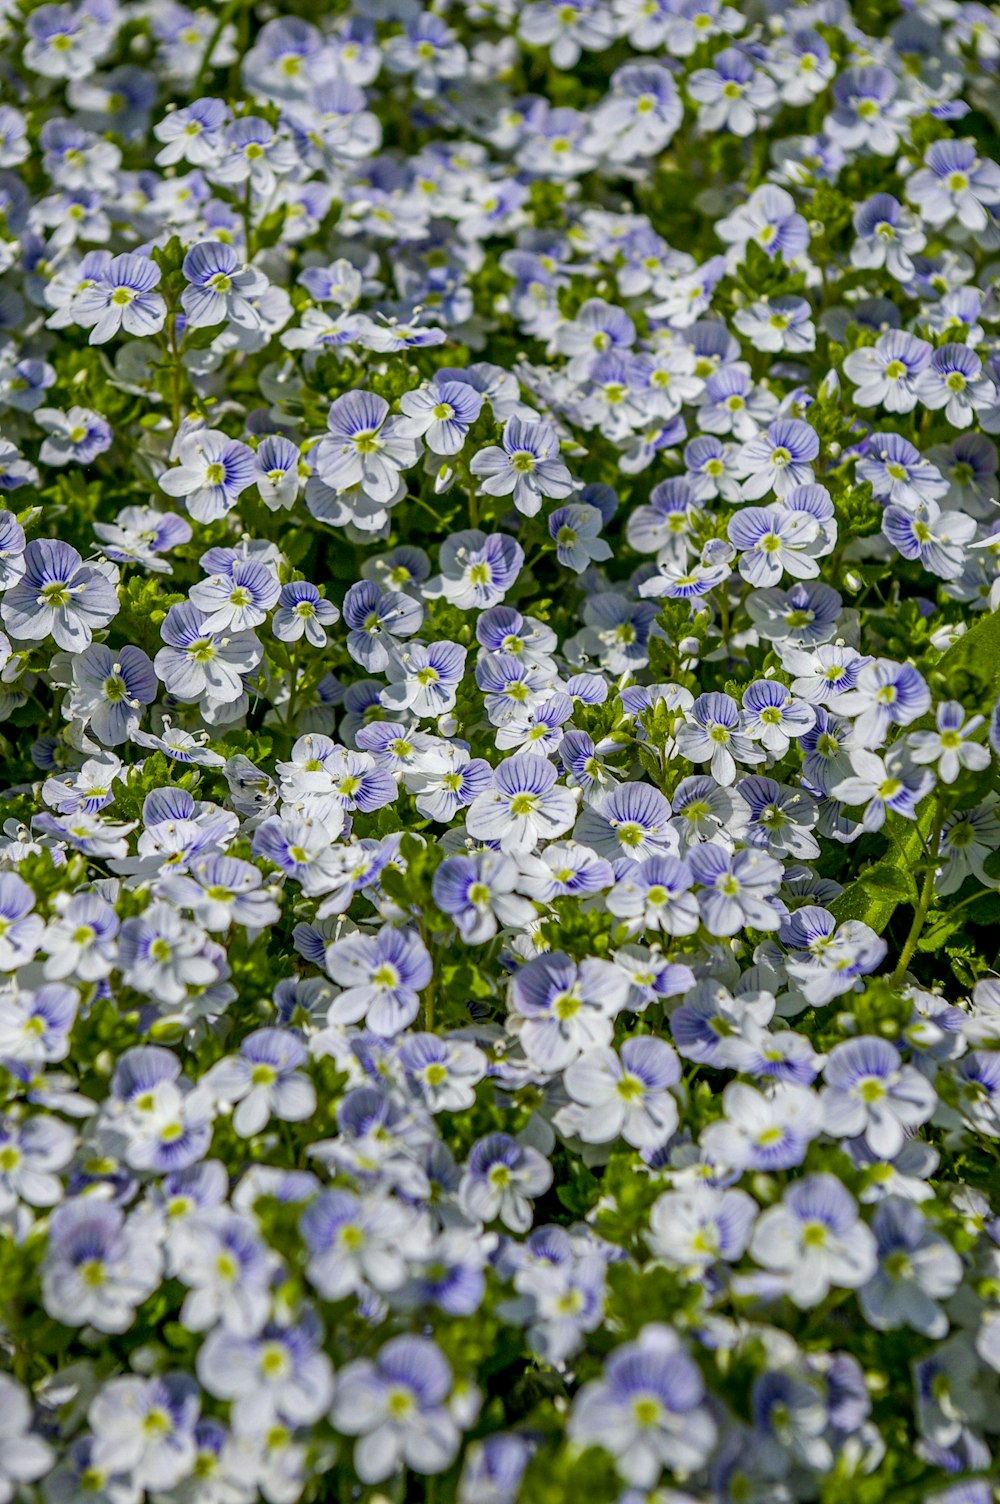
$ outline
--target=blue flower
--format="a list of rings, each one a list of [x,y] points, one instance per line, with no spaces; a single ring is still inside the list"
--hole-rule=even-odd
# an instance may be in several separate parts
[[[154,291],[160,281],[160,268],[150,258],[126,252],[112,259],[101,277],[81,292],[74,305],[75,320],[91,329],[89,344],[105,343],[121,330],[139,337],[150,337],[163,328],[168,308],[163,297]]]
[[[513,416],[505,423],[502,447],[490,446],[473,456],[470,467],[472,474],[485,478],[482,483],[484,493],[495,496],[513,495],[514,506],[529,518],[539,512],[544,497],[561,499],[572,493],[574,486],[569,470],[559,458],[559,444],[555,429],[544,422],[529,422]]]
[[[621,1475],[636,1488],[649,1489],[655,1486],[664,1468],[689,1474],[703,1466],[716,1440],[716,1426],[702,1403],[706,1391],[698,1368],[684,1350],[678,1337],[668,1328],[656,1323],[647,1325],[637,1342],[623,1344],[606,1360],[603,1378],[588,1382],[577,1397],[570,1421],[571,1434],[579,1443],[602,1446],[614,1456]]]
[[[24,569],[17,581],[4,595],[0,611],[4,624],[15,638],[34,641],[51,635],[59,647],[80,653],[90,646],[94,632],[108,625],[118,611],[118,599],[113,578],[95,566],[83,563],[77,550],[59,540],[37,539],[28,543],[24,553]]]
[[[326,952],[326,967],[332,978],[344,988],[332,1006],[331,1019],[337,1022],[353,1022],[364,1017],[369,1028],[378,1035],[389,1036],[396,1034],[413,1022],[419,1009],[419,992],[431,981],[432,969],[430,959],[423,943],[414,932],[386,926],[374,936],[356,935],[334,942]]]

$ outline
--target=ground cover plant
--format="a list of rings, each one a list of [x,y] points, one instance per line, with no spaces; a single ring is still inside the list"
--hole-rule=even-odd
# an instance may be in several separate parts
[[[0,32],[0,1503],[356,1504],[991,1504],[1000,1475],[1000,482],[1000,9],[955,0],[724,4],[724,0],[370,0],[182,5],[166,0],[7,1]]]

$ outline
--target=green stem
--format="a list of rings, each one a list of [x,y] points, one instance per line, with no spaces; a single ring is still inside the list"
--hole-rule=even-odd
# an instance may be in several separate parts
[[[168,312],[168,337],[171,360],[171,388],[172,418],[174,433],[178,433],[182,420],[182,369],[176,329],[176,311],[171,308]]]
[[[936,795],[929,844],[931,858],[924,876],[910,929],[891,979],[891,985],[896,986],[900,985],[915,951],[934,898],[937,858],[943,819],[943,806],[939,795]]]
[[[299,655],[299,644],[297,643],[292,649],[289,655],[289,670],[290,674],[289,687],[289,695],[284,719],[286,727],[294,727],[294,716],[297,706]]]
[[[251,179],[248,175],[245,186],[244,195],[241,206],[241,211],[244,227],[246,247],[245,255],[247,264],[251,263],[254,252],[253,237],[252,195]]]
[[[211,58],[226,26],[239,7],[241,0],[230,0],[222,9],[210,36],[192,87],[192,97],[199,97],[206,77],[211,68]]]

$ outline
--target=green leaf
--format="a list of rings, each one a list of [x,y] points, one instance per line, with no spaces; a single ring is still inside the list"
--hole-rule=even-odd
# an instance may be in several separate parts
[[[883,861],[864,872],[858,881],[863,888],[874,896],[885,900],[906,901],[915,902],[918,896],[917,885],[909,869],[896,867],[891,862]]]

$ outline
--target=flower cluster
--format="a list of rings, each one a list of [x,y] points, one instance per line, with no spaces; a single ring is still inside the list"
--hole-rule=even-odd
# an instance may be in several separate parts
[[[974,0],[760,0],[359,0],[322,6],[36,0],[0,10],[0,754],[0,1498],[60,1504],[410,1504],[991,1504],[1000,1472],[1000,454],[1000,14]]]

